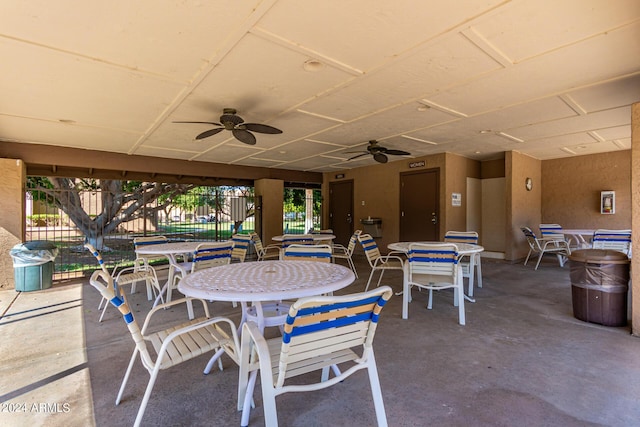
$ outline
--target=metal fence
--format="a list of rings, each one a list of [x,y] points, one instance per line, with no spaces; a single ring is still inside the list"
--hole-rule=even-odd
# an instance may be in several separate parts
[[[108,268],[126,265],[134,260],[133,241],[135,237],[153,235],[164,235],[170,240],[178,241],[183,240],[216,241],[229,239],[234,232],[248,233],[255,231],[255,215],[261,213],[261,209],[255,209],[255,201],[252,188],[220,187],[195,187],[173,204],[159,198],[145,205],[135,213],[123,218],[114,231],[97,230],[97,234],[102,236],[102,255]],[[26,241],[49,241],[58,248],[53,277],[54,281],[61,281],[87,275],[96,269],[96,261],[83,246],[88,239],[81,230],[87,228],[77,225],[76,221],[93,221],[98,228],[97,218],[107,210],[103,202],[108,195],[104,195],[96,188],[86,190],[38,190],[28,187],[26,197]],[[283,219],[283,230],[290,233],[304,233],[310,219],[304,214],[305,206],[294,206],[284,203],[285,213]],[[71,209],[59,209],[53,199],[69,202],[72,191],[75,200],[79,200],[86,215],[74,215]],[[313,227],[320,228],[319,192],[310,199],[305,201],[306,205],[314,204]],[[114,212],[112,216],[123,215],[122,207],[119,212]]]

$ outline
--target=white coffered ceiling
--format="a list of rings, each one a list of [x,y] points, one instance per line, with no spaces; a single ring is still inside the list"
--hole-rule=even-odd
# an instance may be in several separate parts
[[[188,160],[324,172],[373,164],[371,156],[347,160],[374,138],[388,148],[408,151],[415,157],[448,151],[478,160],[498,158],[513,149],[541,160],[630,149],[630,104],[640,101],[640,0],[430,0],[340,0],[209,0],[17,1],[0,1],[0,140],[61,146]],[[256,146],[243,145],[226,131],[197,142],[193,137],[214,126],[202,124],[177,124],[173,121],[218,121],[224,107],[235,108],[247,122],[270,124],[284,131],[278,135],[257,134]],[[310,72],[303,65],[314,60]]]

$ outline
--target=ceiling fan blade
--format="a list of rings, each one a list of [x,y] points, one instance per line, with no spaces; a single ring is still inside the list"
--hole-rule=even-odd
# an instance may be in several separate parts
[[[387,163],[388,159],[386,155],[379,153],[375,153],[373,156],[375,161],[379,162],[380,163]]]
[[[256,139],[254,135],[248,131],[243,129],[233,129],[232,132],[234,137],[240,141],[246,144],[251,145],[255,145],[256,143]]]
[[[211,129],[207,131],[201,133],[195,137],[196,140],[200,140],[214,135],[220,132],[225,129],[222,126],[221,128],[217,128]]]
[[[173,121],[173,123],[179,123],[198,124],[208,124],[218,126],[223,126],[219,123],[211,122],[191,121]]]
[[[356,159],[369,154],[370,153],[366,152],[361,154],[360,154],[352,157],[346,160],[348,160],[348,161]]]
[[[393,155],[397,155],[402,156],[411,155],[408,152],[400,150],[389,149],[384,153],[386,154]]]
[[[268,125],[263,124],[251,123],[244,123],[243,126],[248,130],[254,132],[269,134],[278,134],[282,133],[282,130],[276,128]]]

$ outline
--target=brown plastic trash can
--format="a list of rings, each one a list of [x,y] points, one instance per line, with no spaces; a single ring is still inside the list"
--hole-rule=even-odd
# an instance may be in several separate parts
[[[626,254],[618,251],[597,249],[574,250],[569,258],[570,262],[570,275],[572,286],[572,300],[574,316],[580,320],[610,326],[623,326],[627,324],[627,300],[628,284],[630,277],[630,261]]]

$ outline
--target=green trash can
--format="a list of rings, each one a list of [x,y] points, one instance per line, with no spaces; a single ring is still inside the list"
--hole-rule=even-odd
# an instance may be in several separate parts
[[[10,251],[13,261],[14,270],[15,290],[22,292],[41,290],[50,288],[52,284],[52,280],[54,269],[54,261],[58,251],[57,247],[53,243],[45,241],[33,241],[15,245]]]

